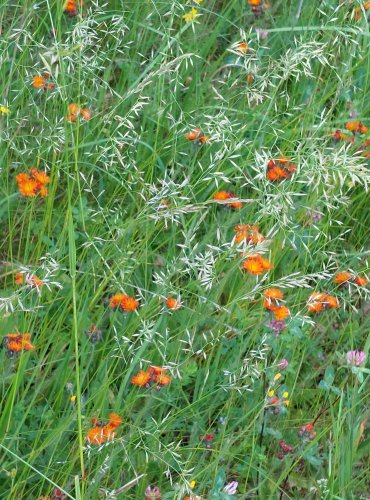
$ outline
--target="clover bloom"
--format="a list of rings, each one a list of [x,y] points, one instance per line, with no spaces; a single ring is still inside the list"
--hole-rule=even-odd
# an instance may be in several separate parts
[[[20,194],[25,197],[35,197],[38,193],[41,197],[45,197],[47,195],[48,191],[46,184],[50,183],[50,178],[45,172],[39,171],[33,167],[30,171],[30,174],[25,173],[21,173],[16,176],[17,183]]]
[[[286,323],[282,320],[272,319],[267,325],[274,333],[278,335],[279,334],[287,327]]]
[[[23,351],[30,351],[36,348],[30,343],[31,333],[18,334],[20,333],[11,333],[6,335],[3,339],[3,344],[7,350],[8,357],[10,357]]]
[[[313,292],[309,297],[307,304],[308,310],[311,312],[318,313],[322,311],[327,308],[339,308],[339,302],[337,298],[326,293],[322,292]]]
[[[229,483],[224,487],[223,492],[229,495],[235,495],[237,491],[238,483],[237,481],[233,481]]]
[[[236,231],[235,242],[239,243],[244,240],[255,245],[265,240],[265,238],[259,231],[259,227],[254,225],[243,224],[245,225],[238,225],[234,227],[234,231]]]
[[[260,275],[264,272],[273,269],[273,265],[269,260],[262,257],[258,254],[246,258],[248,259],[242,263],[242,267],[249,273],[255,275]]]
[[[236,194],[232,192],[221,191],[214,193],[213,199],[216,201],[225,201],[227,200],[236,198]],[[231,201],[233,202],[226,203],[226,206],[231,208],[238,209],[242,208],[243,204],[241,201]]]
[[[191,22],[195,20],[198,16],[198,12],[197,9],[193,8],[189,12],[182,16],[185,21],[187,22]]]
[[[358,367],[364,365],[366,360],[366,356],[365,352],[354,350],[356,351],[351,351],[347,352],[346,359],[347,357],[347,363]]]
[[[168,297],[166,301],[166,305],[168,309],[172,310],[176,310],[180,308],[181,308],[181,301],[177,299],[172,297]]]
[[[157,486],[148,486],[145,491],[145,495],[144,499],[147,500],[162,500],[162,498],[160,490]]]

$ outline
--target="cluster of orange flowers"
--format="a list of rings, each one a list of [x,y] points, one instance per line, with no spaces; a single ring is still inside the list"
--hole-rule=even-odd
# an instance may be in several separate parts
[[[132,311],[136,311],[139,306],[139,302],[133,297],[129,297],[129,296],[123,293],[119,292],[112,296],[109,300],[109,306],[113,308],[121,307],[122,310],[127,312]]]
[[[296,169],[295,165],[290,162],[287,158],[279,158],[275,160],[270,160],[267,164],[267,168],[266,177],[268,181],[273,182],[279,181],[284,179],[291,178],[292,174]]]
[[[86,121],[88,121],[91,119],[92,115],[91,111],[87,108],[80,108],[80,106],[76,103],[70,103],[68,107],[69,112],[66,118],[67,122],[76,122],[79,115],[80,116]]]
[[[19,334],[21,333],[10,333],[5,336],[3,340],[3,344],[7,350],[7,355],[10,357],[23,351],[28,351],[36,349],[30,342],[31,334],[29,333]]]
[[[273,269],[273,265],[269,260],[264,258],[258,254],[254,254],[256,255],[248,256],[246,260],[242,262],[242,266],[244,270],[253,275],[261,275],[262,273]]]
[[[152,385],[156,385],[158,389],[163,386],[167,385],[172,381],[171,377],[167,375],[167,370],[161,367],[154,366],[150,366],[148,371],[141,370],[139,373],[133,376],[131,380],[132,384],[136,385],[140,387],[146,387],[148,388]]]
[[[88,429],[87,435],[86,439],[89,444],[100,445],[108,441],[112,441],[115,436],[115,431],[121,426],[122,420],[120,416],[114,412],[109,415],[109,422],[104,423],[99,419],[93,418],[91,424],[92,422],[92,427]]]
[[[16,180],[18,184],[18,188],[21,195],[27,197],[34,197],[39,193],[41,197],[45,197],[48,193],[48,189],[46,185],[50,182],[50,178],[45,172],[39,171],[33,167],[30,171],[30,174],[25,173],[21,173],[16,176]]]
[[[15,276],[15,284],[17,285],[21,285],[25,284],[30,286],[34,286],[40,289],[43,285],[43,281],[35,275],[30,276],[24,273],[16,273]]]
[[[204,133],[198,128],[195,128],[192,132],[188,133],[187,132],[184,136],[187,140],[192,141],[197,141],[200,146],[210,140],[209,139],[206,135],[205,137]]]
[[[335,283],[341,285],[343,285],[351,281],[355,283],[359,286],[363,286],[367,285],[368,281],[366,277],[358,275],[356,276],[352,275],[350,272],[346,271],[345,272],[341,272],[336,274],[334,278]]]
[[[370,1],[367,1],[363,3],[362,7],[356,7],[354,10],[354,16],[355,20],[360,20],[362,16],[362,9],[364,9],[366,11],[370,10]]]
[[[50,78],[50,74],[45,72],[44,76],[40,75],[37,75],[33,76],[33,82],[32,84],[34,88],[38,89],[42,89],[46,90],[55,88],[55,84],[51,84],[47,82]]]
[[[360,135],[364,135],[368,134],[368,128],[360,121],[351,121],[346,123],[345,127],[347,131],[352,132],[353,135],[351,136],[343,132],[338,128],[332,136],[332,138],[335,142],[342,141],[346,141],[352,143],[358,142],[358,152],[362,154],[362,156],[366,157],[370,157],[370,152],[368,149],[370,146],[370,140],[363,141],[363,138],[359,138]],[[357,142],[357,138],[360,140]]]
[[[309,297],[307,304],[308,309],[310,312],[319,313],[328,308],[339,308],[340,304],[337,298],[327,293],[323,292],[313,292]]]
[[[242,242],[244,240],[255,245],[265,240],[265,238],[259,231],[259,226],[244,224],[240,224],[234,227],[234,231],[236,231],[235,242],[238,243]]]
[[[235,193],[231,192],[224,191],[220,191],[215,193],[213,199],[216,201],[226,201],[230,199],[235,199],[236,197]],[[230,207],[236,209],[241,209],[243,205],[244,204],[240,201],[233,201],[225,204],[227,205],[225,206]]]
[[[280,289],[276,288],[269,288],[263,294],[265,299],[264,302],[264,307],[269,310],[273,312],[277,320],[283,320],[287,318],[290,313],[289,309],[285,305],[281,305],[279,301],[284,300],[284,294]]]
[[[71,17],[73,17],[77,15],[78,13],[78,4],[82,5],[83,4],[82,0],[68,0],[64,8],[64,12],[68,14]]]

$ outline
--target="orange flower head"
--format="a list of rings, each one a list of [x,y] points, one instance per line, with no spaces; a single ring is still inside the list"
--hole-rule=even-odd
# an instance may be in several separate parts
[[[124,295],[124,296],[121,301],[121,308],[125,311],[127,312],[137,310],[139,305],[139,303],[135,298]]]
[[[352,277],[351,272],[350,274],[347,270],[346,272],[341,272],[336,274],[334,279],[335,283],[340,284],[342,284],[350,280]]]
[[[125,294],[121,293],[116,293],[116,294],[109,298],[109,306],[113,308],[116,308],[120,306],[122,302],[122,301],[126,296]]]
[[[32,197],[36,196],[37,192],[38,186],[37,182],[31,178],[28,174],[24,173],[23,173],[16,175],[16,180],[18,184],[18,188],[21,195],[25,197]]]
[[[340,306],[339,302],[337,298],[328,294],[325,294],[325,296],[324,303],[330,308],[339,308]]]
[[[33,76],[33,82],[32,84],[34,88],[39,89],[44,88],[46,82],[44,77],[40,75],[37,75]]]
[[[215,193],[213,199],[216,200],[221,201],[228,200],[230,197],[229,193],[225,191],[220,191]]]
[[[139,373],[134,376],[133,376],[131,380],[132,384],[142,387],[146,386],[149,382],[151,378],[151,374],[142,370]]]
[[[8,351],[15,352],[27,351],[34,350],[35,348],[30,341],[31,336],[28,332],[24,334],[9,334],[5,336],[3,341]]]
[[[122,419],[119,415],[115,413],[111,413],[109,416],[109,425],[114,429],[120,427],[120,426],[122,423]]]
[[[100,445],[107,441],[107,438],[104,427],[97,426],[89,429],[88,430],[86,439],[89,444]]]
[[[181,305],[180,301],[172,297],[168,297],[166,301],[166,306],[171,310],[176,310],[180,308],[181,306]]]
[[[86,121],[89,121],[91,119],[92,115],[91,111],[87,108],[83,108],[82,110],[81,108],[81,114],[82,118]]]
[[[268,270],[272,270],[273,268],[273,266],[271,262],[267,259],[260,257],[260,262],[262,266],[263,270],[267,271]]]
[[[170,383],[172,380],[172,378],[162,371],[160,374],[155,377],[155,382],[163,386],[170,384]]]
[[[247,260],[242,263],[242,267],[249,273],[255,275],[260,275],[262,274],[264,270],[263,266],[260,261],[260,259],[253,257],[249,257]]]
[[[202,133],[200,129],[199,128],[195,128],[192,132],[188,133],[187,133],[183,136],[188,140],[193,141],[199,139],[202,135]]]
[[[158,366],[151,365],[148,370],[148,372],[151,376],[155,375],[159,375],[160,374],[164,371],[165,371],[162,367]]]
[[[24,282],[24,274],[22,273],[16,273],[15,276],[15,284],[18,285],[22,285]]]
[[[261,5],[262,1],[263,0],[248,0],[249,5],[253,6],[257,6]]]
[[[286,178],[287,176],[285,169],[279,166],[272,167],[274,168],[269,169],[266,175],[267,180],[271,182],[275,182]]]
[[[66,117],[66,121],[69,122],[76,122],[77,120],[77,115],[72,114],[68,114]]]
[[[368,279],[366,277],[362,276],[356,276],[355,280],[354,280],[357,285],[360,286],[366,286],[368,282]]]
[[[71,115],[73,115],[77,116],[80,112],[80,108],[77,103],[72,103],[68,105],[68,110]]]
[[[276,288],[270,288],[266,290],[265,290],[263,294],[266,299],[275,300],[280,300],[284,298],[284,294],[280,289]]]
[[[241,42],[237,44],[237,49],[240,53],[244,54],[248,53],[249,49],[248,44],[245,42]]]
[[[39,171],[35,168],[31,168],[30,173],[30,174],[34,180],[38,183],[39,187],[41,187],[50,182],[50,178],[46,173],[45,171]]]
[[[285,306],[278,306],[273,310],[275,317],[278,320],[282,320],[286,319],[289,315],[290,314],[290,310]]]
[[[41,288],[43,285],[43,281],[35,275],[34,274],[31,278],[31,284],[37,287],[37,288]]]

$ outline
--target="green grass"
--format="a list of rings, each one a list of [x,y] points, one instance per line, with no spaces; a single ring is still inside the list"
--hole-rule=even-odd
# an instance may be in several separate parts
[[[369,272],[369,162],[357,152],[366,135],[357,135],[355,144],[332,141],[333,133],[355,118],[370,127],[370,31],[364,10],[360,20],[353,19],[353,10],[363,2],[271,0],[271,8],[255,19],[247,0],[161,1],[85,1],[81,16],[67,17],[61,0],[39,2],[0,2],[1,104],[12,111],[0,117],[0,329],[2,339],[11,332],[30,333],[35,350],[8,358],[5,346],[1,349],[0,498],[38,499],[60,488],[72,499],[94,499],[114,490],[119,499],[143,499],[148,485],[158,485],[164,500],[196,496],[215,499],[367,498],[369,489],[368,368],[351,369],[344,360],[349,350],[369,351],[369,287],[339,287],[332,279],[339,270],[365,275]],[[274,263],[274,269],[257,278],[241,271],[242,249],[231,244],[236,224],[256,224],[268,239],[256,248]],[[285,330],[277,337],[267,325],[273,315],[263,308],[263,291],[270,287],[282,288],[291,314]],[[47,198],[20,196],[15,176],[33,167],[47,171],[51,178]],[[107,420],[113,411],[124,419],[113,441],[103,446],[87,445],[86,436],[93,417]],[[166,366],[174,380],[161,390],[134,387],[131,377],[151,365]],[[289,392],[290,404],[275,415],[266,403],[281,358],[289,360],[277,393]],[[286,156],[298,167],[292,178],[273,184],[265,179],[267,160]],[[312,291],[325,291],[339,298],[340,307],[313,316],[305,305]],[[121,291],[140,300],[138,312],[125,313],[109,308],[109,297]],[[230,191],[245,202],[239,211],[212,202],[216,191]],[[91,121],[66,122],[70,102],[92,110]],[[16,285],[14,275],[25,271],[45,281],[43,288]],[[38,90],[32,86],[32,76],[49,72],[56,89]],[[183,137],[198,126],[211,140],[200,147]],[[315,421],[316,438],[304,441],[298,434],[301,426]],[[169,312],[165,305],[167,295],[181,296],[182,308]],[[85,333],[94,323],[102,332],[102,340],[94,345]],[[186,23],[181,16],[195,6],[200,14],[195,23]],[[232,46],[245,39],[251,49],[239,57]],[[236,497],[221,491],[233,479],[239,482]],[[279,460],[281,439],[293,447],[293,452]],[[216,435],[209,449],[199,437],[208,433]],[[267,39],[259,38],[255,28],[266,30]],[[320,211],[321,219],[312,223],[312,211]]]

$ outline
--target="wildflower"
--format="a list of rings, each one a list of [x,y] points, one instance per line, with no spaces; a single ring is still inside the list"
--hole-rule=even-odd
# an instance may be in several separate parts
[[[348,282],[352,277],[351,273],[347,272],[341,272],[336,274],[334,279],[335,283],[340,284],[342,284]]]
[[[368,282],[368,279],[366,277],[362,276],[357,276],[354,281],[359,286],[366,286]]]
[[[223,201],[236,198],[236,197],[235,193],[231,192],[221,191],[215,193],[213,199],[217,201]],[[231,207],[235,209],[239,209],[242,208],[243,203],[240,201],[233,201],[226,204],[227,207]]]
[[[275,306],[273,310],[276,320],[283,320],[289,316],[290,312],[290,310],[285,306]]]
[[[275,382],[281,378],[282,376],[283,375],[279,372],[274,376],[273,381]]]
[[[98,329],[95,324],[92,324],[90,328],[85,331],[85,333],[87,337],[91,342],[93,344],[95,344],[101,341],[102,337],[102,330]]]
[[[76,395],[71,395],[70,398],[70,400],[73,404],[76,400]]]
[[[0,111],[1,115],[3,115],[10,114],[11,110],[8,108],[2,105],[0,105]]]
[[[50,74],[45,72],[45,76],[39,75],[34,75],[32,84],[34,88],[38,89],[42,89],[46,90],[55,88],[54,84],[47,83],[48,79],[50,78]]]
[[[18,334],[20,333],[11,333],[6,335],[3,339],[3,344],[7,351],[7,355],[10,357],[24,351],[34,350],[36,348],[30,343],[31,333]]]
[[[68,0],[64,8],[64,12],[70,16],[71,17],[78,15],[78,1],[79,1],[81,5],[81,0]]]
[[[110,307],[114,308],[121,307],[122,309],[123,310],[127,312],[137,310],[138,306],[139,306],[139,302],[134,298],[122,293],[117,293],[109,299],[109,303]]]
[[[86,121],[88,121],[91,119],[92,115],[91,111],[87,108],[83,108],[81,109],[79,105],[76,103],[70,103],[68,107],[68,113],[66,118],[67,122],[76,122],[79,115],[80,116]]]
[[[286,442],[282,440],[282,441],[279,442],[279,446],[281,450],[282,451],[278,453],[278,458],[282,459],[285,455],[289,453],[293,453],[293,448],[292,446],[287,444]]]
[[[100,445],[108,441],[112,441],[115,436],[115,430],[119,428],[122,422],[121,417],[115,413],[111,413],[108,423],[103,423],[101,420],[94,417],[91,422],[92,423],[92,427],[88,429],[86,440],[90,444]]]
[[[182,16],[185,21],[187,22],[191,22],[195,20],[198,15],[198,10],[193,7],[189,12]]]
[[[199,440],[204,443],[206,448],[211,448],[214,440],[215,436],[214,434],[206,434],[205,436],[201,435],[199,436]]]
[[[298,430],[298,435],[304,439],[305,440],[312,440],[316,437],[317,433],[314,430],[314,424],[310,423],[301,427],[299,431]]]
[[[43,281],[35,275],[30,276],[23,273],[16,273],[15,276],[15,284],[17,285],[21,285],[25,284],[30,286],[34,286],[37,288],[41,288],[43,285]]]
[[[292,175],[296,168],[294,164],[290,163],[288,159],[284,158],[280,158],[275,160],[270,160],[267,165],[266,177],[270,182],[274,182],[282,180],[287,178],[291,178]]]
[[[366,356],[365,352],[354,350],[356,351],[351,351],[347,352],[346,359],[347,357],[347,363],[358,367],[364,365],[366,360]]]
[[[320,312],[327,308],[339,308],[339,302],[337,298],[326,293],[320,292],[313,292],[309,297],[307,304],[308,310],[311,312],[319,313]]]
[[[266,30],[259,28],[255,28],[255,30],[257,34],[257,36],[263,40],[267,39],[269,35],[269,32]]]
[[[161,500],[162,498],[160,490],[157,486],[148,486],[145,491],[145,500]]]
[[[191,480],[193,481],[190,481],[189,486],[191,489],[195,489],[194,488],[196,484],[196,481],[195,480]]]
[[[240,42],[236,44],[236,50],[242,54],[245,54],[249,52],[249,47],[247,43],[245,42]]]
[[[346,129],[354,134],[358,133],[363,134],[367,134],[368,132],[368,128],[360,121],[349,121],[345,126]]]
[[[269,398],[270,397],[273,397],[275,393],[275,391],[274,390],[270,390],[268,393]]]
[[[233,481],[229,483],[224,487],[223,492],[229,495],[235,495],[237,490],[238,484],[238,482],[237,481]]]
[[[283,293],[280,289],[276,288],[270,288],[266,290],[265,290],[263,294],[265,298],[271,301],[272,300],[279,300],[284,298],[284,294]]]
[[[161,367],[154,366],[150,366],[148,372],[150,374],[152,383],[156,383],[160,386],[168,385],[172,380],[172,378],[171,377],[167,375],[167,370]]]
[[[26,173],[21,173],[16,176],[18,187],[20,194],[25,197],[34,197],[39,193],[41,197],[45,197],[48,193],[46,185],[50,182],[50,178],[45,172],[39,171],[33,167],[30,171],[30,175]]]
[[[64,493],[58,488],[54,488],[53,493],[52,491],[52,495],[50,499],[51,500],[63,500],[67,499],[67,495]]]
[[[149,381],[151,380],[151,376],[149,373],[142,370],[139,373],[134,376],[133,376],[131,380],[132,384],[136,385],[140,387],[149,386]]]
[[[255,275],[260,275],[264,272],[273,269],[272,263],[267,259],[263,258],[258,254],[246,258],[248,259],[242,263],[242,267],[249,273]]]
[[[259,227],[254,225],[251,226],[247,224],[239,225],[234,227],[234,231],[236,231],[235,242],[239,243],[244,240],[249,243],[256,244],[260,243],[266,239],[259,231]]]
[[[184,135],[185,139],[189,140],[190,141],[198,141],[199,145],[201,145],[207,142],[209,139],[208,137],[204,135],[204,134],[199,128],[195,128],[192,132],[187,133]]]
[[[347,135],[342,132],[341,132],[338,128],[332,136],[332,139],[336,142],[338,142],[340,140],[351,142],[353,143],[354,142],[354,138]]]
[[[286,369],[287,368],[289,364],[288,360],[287,360],[284,358],[280,360],[277,364],[278,367],[282,370]]]
[[[273,319],[266,325],[276,334],[280,334],[286,327],[287,326],[285,322],[281,320]]]
[[[172,297],[168,297],[166,301],[166,305],[168,309],[172,310],[176,310],[180,308],[181,306],[181,301]]]

